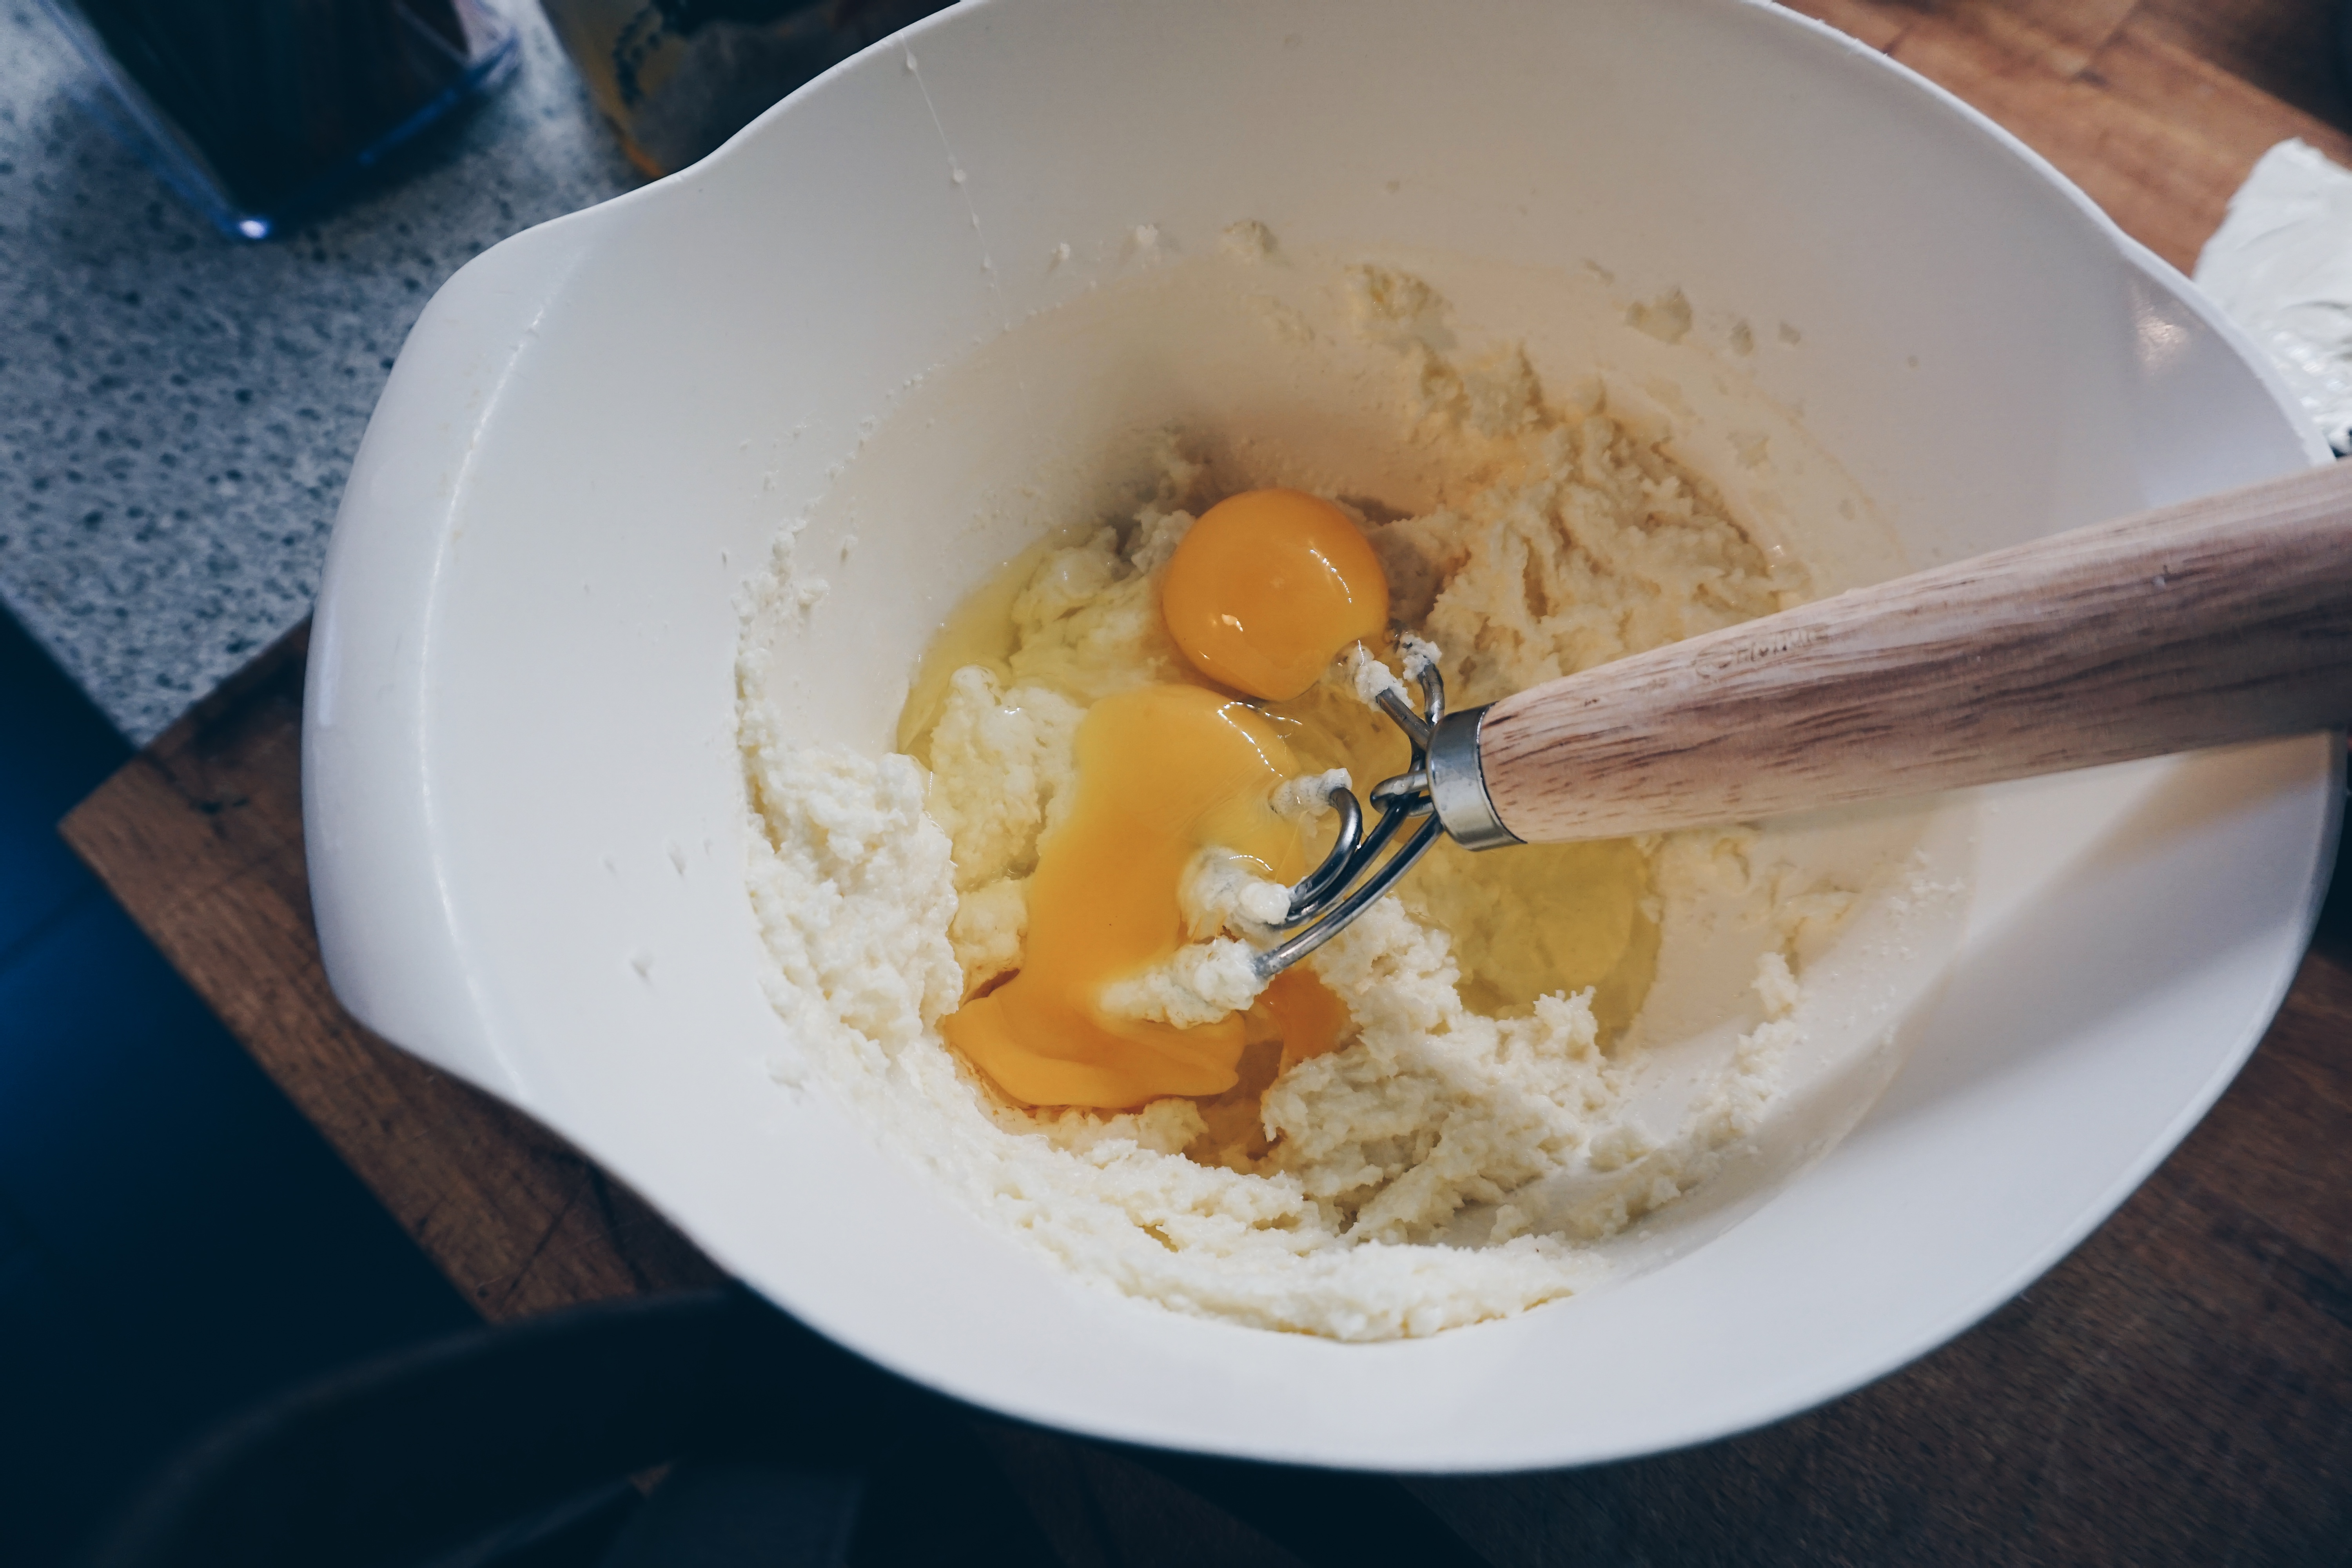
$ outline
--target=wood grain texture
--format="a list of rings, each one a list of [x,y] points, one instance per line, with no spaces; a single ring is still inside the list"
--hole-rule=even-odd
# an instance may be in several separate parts
[[[2352,465],[2334,466],[2062,534],[1834,596],[1543,684],[1493,704],[1478,734],[1486,787],[1503,823],[1528,843],[1604,838],[1790,814],[2339,726],[2352,717]]]
[[[2135,25],[2221,72],[2339,130],[2352,124],[2352,99],[2347,98],[2343,7],[2338,0],[2237,0],[2218,5],[2212,0],[2142,0],[2135,14]]]
[[[2270,96],[2199,53],[2200,44],[2234,41],[2263,31],[2284,37],[2286,22],[2307,7],[2289,0],[2184,0],[2179,6],[2121,5],[2110,0],[1948,0],[1897,5],[1877,0],[1793,0],[1791,8],[1826,21],[1943,86],[1994,119],[2075,182],[2129,234],[2185,273],[2220,221],[2228,200],[2263,151],[2280,140],[2298,135],[2340,161],[2352,162],[2352,135]],[[2325,51],[2326,16],[2314,16],[2303,47],[2306,57]],[[2180,18],[2193,8],[2200,19],[2191,26]]]
[[[1419,1499],[1501,1568],[1578,1564],[1740,1565],[2349,1564],[2352,1538],[2352,900],[2346,901],[2254,1059],[2214,1110],[2119,1214],[2016,1302],[1921,1363],[1828,1407],[1746,1436],[1666,1457],[1574,1473],[1412,1483]],[[309,918],[296,802],[299,646],[274,650],[245,681],[122,771],[69,818],[67,832],[141,923],[446,1274],[492,1318],[704,1279],[710,1268],[666,1226],[541,1128],[372,1038],[339,1009],[323,983]],[[2265,84],[2313,110],[2321,7],[2307,0],[2016,0],[2011,4],[1805,0],[1801,5],[1968,97],[2056,163],[2161,256],[2188,266],[2251,162],[2275,139],[2298,134],[2345,158],[2352,140],[2257,90]],[[1153,1470],[1072,1438],[982,1422],[990,1451],[1068,1563],[1148,1565],[1285,1560],[1267,1535]],[[1307,1538],[1378,1504],[1388,1483],[1368,1480],[1344,1509],[1314,1486],[1297,1489]],[[2267,59],[2291,86],[2243,79]]]

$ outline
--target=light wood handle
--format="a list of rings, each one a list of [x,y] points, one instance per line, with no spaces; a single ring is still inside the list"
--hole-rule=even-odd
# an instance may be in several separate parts
[[[2105,524],[2094,525],[1841,595],[1609,664],[1506,698],[1488,709],[1477,742],[1486,788],[1502,823],[1527,842],[1558,842],[1751,819],[1870,799],[1924,793],[2345,724],[2352,719],[2352,461]]]

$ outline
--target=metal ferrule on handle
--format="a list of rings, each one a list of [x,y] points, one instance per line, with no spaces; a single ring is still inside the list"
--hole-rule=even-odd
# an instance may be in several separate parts
[[[1335,789],[1328,799],[1341,818],[1337,838],[1322,866],[1293,888],[1289,911],[1276,928],[1296,933],[1255,954],[1252,963],[1260,979],[1269,979],[1325,944],[1394,886],[1444,834],[1451,834],[1470,847],[1482,849],[1522,842],[1502,824],[1488,795],[1477,749],[1485,708],[1450,715],[1446,710],[1443,679],[1433,663],[1423,662],[1413,673],[1423,697],[1419,712],[1397,691],[1383,692],[1378,701],[1412,744],[1409,771],[1376,784],[1369,795],[1381,820],[1367,832],[1364,813],[1350,790]]]
[[[1486,783],[1479,740],[1488,704],[1443,717],[1434,726],[1428,747],[1426,767],[1430,796],[1437,817],[1446,832],[1465,848],[1478,851],[1524,843],[1504,825],[1496,809]]]

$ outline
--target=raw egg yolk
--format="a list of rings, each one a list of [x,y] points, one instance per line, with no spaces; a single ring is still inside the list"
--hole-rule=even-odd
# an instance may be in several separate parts
[[[1259,874],[1288,885],[1305,874],[1306,847],[1298,826],[1272,810],[1272,791],[1301,770],[1269,721],[1247,705],[1191,685],[1151,685],[1108,697],[1089,709],[1076,735],[1077,778],[1070,815],[1045,837],[1027,890],[1028,921],[1024,966],[1012,979],[967,1003],[942,1024],[948,1040],[1011,1097],[1032,1105],[1132,1108],[1164,1095],[1213,1096],[1235,1085],[1247,1027],[1241,1014],[1190,1028],[1107,1014],[1100,1002],[1107,985],[1168,960],[1187,939],[1178,889],[1196,851],[1218,846],[1258,861]],[[1345,1022],[1344,1009],[1310,975],[1278,986],[1271,1005],[1295,1016],[1303,1050],[1328,1049]]]
[[[1379,559],[1349,518],[1331,502],[1294,489],[1268,489],[1236,494],[1207,510],[1188,531],[1167,563],[1161,587],[1162,616],[1175,642],[1198,671],[1224,687],[1268,700],[1286,700],[1304,693],[1349,644],[1383,632],[1389,614],[1388,584]]]
[[[1255,1011],[1265,1017],[1282,1047],[1277,1075],[1302,1062],[1334,1051],[1352,1022],[1345,1004],[1308,969],[1296,965],[1276,976],[1261,997]]]

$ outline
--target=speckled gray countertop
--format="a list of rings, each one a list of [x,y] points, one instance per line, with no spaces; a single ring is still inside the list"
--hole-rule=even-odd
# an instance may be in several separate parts
[[[344,476],[394,357],[425,300],[466,260],[509,235],[637,184],[530,0],[497,0],[522,32],[521,68],[495,95],[404,159],[394,181],[263,245],[224,238],[72,100],[78,61],[47,17],[20,0],[0,3],[0,598],[132,742],[144,743],[310,612]]]

